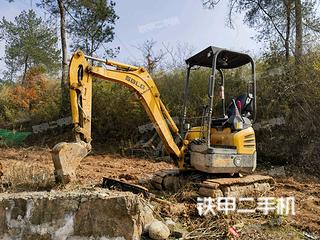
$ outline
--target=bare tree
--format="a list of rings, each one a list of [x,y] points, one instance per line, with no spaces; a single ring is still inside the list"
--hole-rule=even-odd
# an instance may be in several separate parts
[[[70,104],[68,104],[68,85],[67,81],[68,73],[67,52],[66,21],[66,9],[69,4],[71,0],[39,0],[37,4],[37,6],[42,8],[46,10],[52,14],[52,15],[56,16],[58,15],[60,19],[60,32],[61,50],[62,54],[61,63],[61,79],[60,83],[61,89],[61,103],[60,114],[63,115],[67,112],[68,108],[66,107]]]
[[[65,11],[64,0],[57,0],[59,9],[60,17],[60,33],[61,39],[62,57],[61,61],[62,67],[61,84],[61,115],[63,115],[65,111],[66,111],[65,106],[67,106],[68,98],[68,86],[67,79],[68,73],[67,52],[66,31],[66,22]]]
[[[222,0],[202,0],[202,3],[205,8],[212,9]]]
[[[292,0],[286,0],[284,1],[286,12],[285,10],[286,18],[286,30],[284,42],[285,52],[286,61],[289,62],[290,52],[290,45],[291,27],[291,18],[292,4]]]
[[[156,43],[156,41],[152,40],[147,40],[136,48],[142,53],[143,59],[143,65],[144,65],[150,74],[154,73],[156,69],[160,66],[161,62],[164,58],[166,54],[163,50],[160,49],[156,54],[154,50]]]
[[[184,68],[186,64],[185,61],[188,58],[195,52],[195,48],[187,43],[183,43],[179,42],[174,47],[164,43],[162,44],[165,51],[167,57],[165,63],[167,69],[179,69]]]

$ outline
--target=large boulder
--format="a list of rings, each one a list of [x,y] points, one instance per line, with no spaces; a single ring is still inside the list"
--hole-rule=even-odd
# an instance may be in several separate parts
[[[83,239],[140,239],[143,228],[152,221],[154,220],[152,212],[146,202],[136,195],[129,193],[115,192],[102,189],[97,189],[92,191],[56,192],[36,192],[32,193],[0,194],[0,239],[46,239],[50,240]]]

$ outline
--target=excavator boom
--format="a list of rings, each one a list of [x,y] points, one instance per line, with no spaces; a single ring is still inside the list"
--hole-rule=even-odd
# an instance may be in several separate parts
[[[120,63],[113,61],[105,60],[87,56],[81,51],[77,51],[72,57],[69,67],[70,100],[76,143],[61,143],[56,145],[52,151],[55,168],[56,179],[61,182],[67,182],[75,178],[75,170],[80,163],[81,159],[85,157],[91,149],[91,126],[92,120],[91,116],[92,110],[92,81],[95,78],[118,83],[134,91],[137,97],[143,106],[161,139],[167,152],[181,163],[183,160],[185,150],[187,146],[187,141],[183,141],[180,137],[178,128],[160,98],[160,94],[155,83],[147,71],[143,68]],[[99,61],[110,67],[92,66],[87,60]],[[180,149],[174,140],[174,135],[179,136],[183,145]]]

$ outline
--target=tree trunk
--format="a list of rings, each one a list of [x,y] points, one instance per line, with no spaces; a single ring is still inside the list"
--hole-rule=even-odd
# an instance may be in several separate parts
[[[284,1],[286,8],[286,28],[285,45],[285,54],[287,64],[289,62],[290,52],[290,36],[291,18],[291,0],[286,0]]]
[[[295,19],[296,27],[295,46],[295,59],[297,65],[300,62],[302,54],[303,33],[302,24],[302,11],[301,0],[295,0]]]
[[[24,69],[22,81],[22,85],[26,85],[26,75],[28,67],[28,55],[26,55],[24,65]]]
[[[67,80],[68,72],[67,57],[67,53],[66,32],[66,21],[65,17],[64,0],[57,0],[59,9],[60,17],[60,32],[61,38],[62,58],[62,66],[61,87],[61,103],[60,114],[63,115],[67,112],[68,108],[68,85]]]

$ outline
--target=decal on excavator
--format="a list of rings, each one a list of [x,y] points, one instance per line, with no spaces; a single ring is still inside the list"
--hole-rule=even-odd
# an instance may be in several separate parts
[[[130,82],[143,90],[145,89],[145,85],[142,84],[137,81],[131,77],[130,76],[126,76],[125,81],[126,79],[129,83]]]

